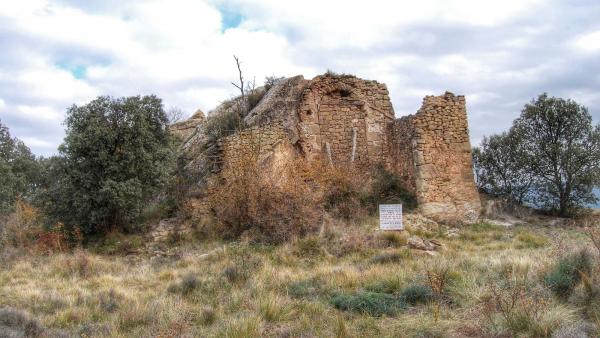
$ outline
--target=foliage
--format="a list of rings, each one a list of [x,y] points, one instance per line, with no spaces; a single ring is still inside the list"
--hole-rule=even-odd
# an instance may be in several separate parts
[[[389,294],[373,292],[360,292],[353,294],[339,293],[332,298],[331,303],[340,310],[356,312],[377,317],[385,315],[391,316],[396,314],[397,312],[406,308],[406,304],[399,298]]]
[[[196,289],[200,287],[200,282],[195,274],[185,274],[178,283],[171,284],[168,288],[168,291],[172,293],[180,293],[184,295],[190,294],[192,292]]]
[[[270,89],[285,79],[285,77],[269,76],[265,78],[264,85],[266,91],[270,90]]]
[[[222,173],[223,181],[209,197],[209,203],[222,229],[223,235],[227,238],[236,238],[242,235],[250,235],[255,241],[271,243],[278,243],[316,231],[321,214],[317,197],[308,182],[304,180],[301,173],[306,167],[301,163],[293,163],[283,168],[279,171],[261,166],[253,153],[241,156],[235,163],[230,164]]]
[[[412,305],[425,304],[432,301],[435,296],[432,290],[429,286],[419,284],[415,284],[409,286],[402,290],[401,295],[402,299],[408,304]]]
[[[509,202],[519,204],[523,203],[529,195],[533,182],[533,175],[527,168],[527,159],[522,148],[521,141],[513,135],[505,132],[498,135],[493,135],[489,137],[484,137],[480,148],[473,148],[473,164],[475,169],[477,184],[479,188],[489,194],[505,197]]]
[[[377,166],[374,171],[370,194],[365,198],[371,210],[374,211],[379,204],[388,204],[399,203],[403,204],[403,209],[408,211],[413,209],[417,206],[416,196],[407,190],[401,178],[397,173],[387,170],[382,166]]]
[[[361,191],[362,187],[360,183],[362,180],[357,173],[349,169],[334,167],[326,168],[321,179],[323,192],[325,192],[324,203],[325,210],[329,211],[334,216],[347,220],[355,219],[359,217],[361,213]]]
[[[0,122],[0,214],[6,214],[13,210],[15,203],[19,198],[29,200],[32,196],[35,190],[37,180],[40,174],[38,165],[34,156],[29,149],[23,142],[16,138],[11,137],[8,128]]]
[[[573,292],[575,288],[581,281],[582,274],[590,275],[593,267],[593,262],[592,257],[587,250],[582,250],[576,253],[572,253],[560,258],[560,259],[544,278],[544,282],[554,293],[557,296],[564,299],[568,298]]]
[[[544,331],[541,325],[542,318],[546,304],[546,302],[541,293],[534,290],[527,279],[518,278],[499,285],[492,284],[488,286],[489,292],[482,299],[482,309],[483,315],[492,327],[496,327],[496,315],[500,315],[503,326],[507,328],[510,333],[515,336],[523,335],[530,336],[540,336],[539,331]],[[541,336],[548,336],[547,333]]]
[[[596,185],[600,184],[600,125],[593,126],[591,116],[586,108],[571,100],[566,100],[542,94],[537,99],[525,105],[519,118],[515,120],[509,132],[484,139],[481,149],[474,152],[474,163],[480,187],[491,193],[505,196],[510,200],[519,203],[527,202],[563,216],[572,216],[577,214],[584,205],[598,202],[592,190]]]
[[[167,130],[168,120],[162,106],[161,100],[155,96],[116,98],[100,97],[83,106],[73,106],[68,109],[66,122],[67,132],[64,142],[59,148],[60,156],[48,159],[45,164],[46,178],[40,200],[42,207],[52,219],[62,221],[68,229],[79,225],[86,234],[103,233],[110,229],[124,229],[140,216],[143,209],[161,190],[165,186],[174,163],[173,158],[174,154],[172,140]]]

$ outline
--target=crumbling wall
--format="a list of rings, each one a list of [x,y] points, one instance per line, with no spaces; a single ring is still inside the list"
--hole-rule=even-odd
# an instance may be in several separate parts
[[[386,86],[375,81],[366,81],[353,76],[326,74],[307,81],[301,76],[285,79],[267,91],[260,103],[245,118],[245,122],[250,128],[224,138],[220,143],[221,168],[226,171],[238,161],[247,159],[249,154],[264,164],[289,163],[299,157],[312,161],[318,159],[331,161],[335,165],[351,165],[364,171],[371,170],[375,165],[383,164],[400,175],[406,187],[416,195],[422,214],[444,221],[475,221],[479,215],[480,203],[473,177],[471,154],[464,97],[447,93],[441,96],[428,96],[424,98],[422,107],[415,115],[394,119],[394,113]],[[197,133],[191,138],[202,140],[202,133]],[[178,127],[187,131],[190,127],[184,124]]]
[[[307,158],[323,157],[336,165],[343,165],[352,164],[358,167],[365,168],[384,161],[387,153],[385,127],[393,118],[394,114],[386,86],[375,81],[365,81],[352,76],[326,74],[312,79],[304,92],[299,112],[300,145]]]
[[[388,150],[389,156],[386,164],[388,168],[397,173],[401,178],[406,188],[411,192],[416,194],[416,169],[414,161],[414,149],[416,145],[415,138],[415,133],[414,116],[410,115],[395,120],[389,124],[388,129],[389,140],[388,145]]]
[[[412,143],[415,169],[415,182],[418,202],[420,210],[425,215],[444,220],[474,221],[478,218],[481,206],[473,175],[472,158],[464,96],[456,96],[451,93],[447,92],[441,96],[426,96],[421,107],[412,120],[414,127],[415,135]]]
[[[277,121],[261,126],[255,126],[224,138],[221,145],[223,161],[223,170],[228,170],[228,168],[235,167],[241,161],[252,159],[264,163],[270,158],[278,156],[277,152],[283,149],[289,150],[288,147],[283,148],[283,146],[289,145],[289,142],[286,131],[281,121]]]

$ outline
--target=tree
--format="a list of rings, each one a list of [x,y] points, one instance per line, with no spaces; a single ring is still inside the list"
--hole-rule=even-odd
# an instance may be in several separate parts
[[[50,216],[65,223],[68,227],[79,226],[87,233],[100,233],[113,228],[121,228],[129,224],[139,216],[143,208],[167,183],[174,161],[174,154],[171,137],[168,132],[168,119],[160,99],[155,96],[116,98],[100,97],[83,106],[74,105],[68,109],[65,123],[67,128],[64,143],[59,147],[60,157],[46,160],[45,167],[51,179],[46,181],[43,202],[44,208]]]
[[[0,122],[0,214],[12,211],[15,201],[19,198],[30,199],[36,187],[36,183],[39,173],[38,166],[35,157],[27,146],[23,142],[16,138],[11,137],[8,128]]]
[[[589,203],[598,201],[592,190],[600,181],[600,126],[593,127],[591,116],[586,107],[579,105],[575,101],[552,97],[544,93],[530,103],[525,106],[519,118],[514,121],[511,133],[521,140],[521,145],[527,159],[528,168],[536,179],[534,202],[538,205],[557,212],[561,216],[573,215],[579,209]]]
[[[489,137],[484,137],[480,148],[473,149],[473,160],[478,187],[487,193],[498,196],[504,197],[507,201],[512,203],[521,204],[526,200],[531,189],[534,178],[532,174],[527,168],[527,158],[522,148],[521,141],[514,135],[505,132],[499,135],[493,135]]]
[[[509,132],[485,138],[479,150],[474,151],[474,164],[479,186],[485,191],[506,197],[518,203],[526,202],[563,216],[573,216],[582,208],[598,200],[593,191],[594,187],[600,185],[600,125],[593,126],[591,116],[586,108],[571,100],[565,100],[543,94],[525,106],[519,118],[515,120]]]

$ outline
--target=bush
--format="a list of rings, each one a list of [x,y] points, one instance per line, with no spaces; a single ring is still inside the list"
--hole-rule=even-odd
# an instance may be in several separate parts
[[[266,164],[260,164],[256,154],[245,154],[237,161],[227,166],[221,173],[222,179],[219,184],[209,196],[208,201],[225,238],[230,239],[238,238],[243,235],[248,235],[254,242],[273,243],[279,243],[312,233],[317,232],[322,216],[322,209],[319,202],[319,197],[305,177],[303,170],[310,170],[307,164],[301,161],[291,163],[282,168],[265,168]]]
[[[167,290],[172,293],[180,293],[184,295],[188,295],[198,288],[199,288],[201,284],[198,278],[195,274],[190,273],[183,276],[181,280],[178,282],[170,285]]]
[[[67,129],[64,142],[59,148],[60,156],[47,160],[45,177],[38,200],[46,214],[53,220],[63,222],[68,230],[80,226],[84,234],[103,234],[110,230],[126,228],[139,218],[144,207],[164,189],[175,166],[174,155],[174,142],[168,130],[168,119],[163,109],[162,101],[155,96],[116,98],[100,97],[83,106],[73,106],[68,109],[65,124]]]
[[[552,290],[557,297],[565,299],[571,295],[577,285],[581,282],[582,274],[590,275],[593,265],[592,257],[587,250],[581,250],[581,251],[561,257],[557,263],[544,278],[544,282],[548,288]]]
[[[13,211],[16,200],[24,198],[29,200],[35,192],[40,173],[40,167],[35,157],[24,143],[18,139],[11,136],[7,127],[3,125],[0,120],[0,215],[9,213]]]
[[[27,313],[10,308],[0,308],[0,337],[38,337],[43,334],[44,330],[40,323],[36,320],[31,318]]]
[[[364,193],[364,182],[369,179],[351,168],[335,167],[330,166],[323,163],[318,163],[321,167],[318,171],[322,173],[317,179],[324,194],[324,208],[334,216],[346,220],[357,219],[365,214],[362,207],[362,200]]]
[[[400,295],[403,300],[408,304],[412,305],[425,304],[430,302],[434,300],[435,296],[431,288],[425,285],[415,284],[416,285],[411,285],[406,288],[402,291]]]
[[[407,190],[401,177],[396,173],[387,170],[382,166],[377,166],[374,171],[370,194],[365,199],[371,210],[371,211],[375,212],[379,204],[393,204],[395,203],[402,204],[404,210],[413,210],[417,205],[416,196]]]
[[[350,294],[342,293],[335,295],[330,302],[338,309],[344,311],[351,311],[377,317],[384,315],[392,316],[404,309],[406,309],[406,304],[399,298],[385,293],[367,292],[361,292],[354,294]]]

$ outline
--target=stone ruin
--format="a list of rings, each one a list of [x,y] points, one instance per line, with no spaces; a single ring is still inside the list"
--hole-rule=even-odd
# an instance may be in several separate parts
[[[225,137],[213,144],[205,129],[206,120],[201,112],[197,112],[189,120],[173,125],[172,130],[184,140],[184,149],[194,154],[191,166],[202,172],[217,172],[238,159],[241,154],[258,148],[261,160],[275,159],[286,161],[303,158],[309,161],[324,160],[334,165],[350,165],[364,172],[380,164],[401,176],[407,188],[416,195],[420,213],[428,217],[441,221],[474,222],[479,216],[481,204],[474,180],[465,102],[465,98],[448,92],[440,96],[426,96],[420,109],[413,115],[396,118],[386,85],[348,75],[325,74],[308,81],[301,76],[283,79],[270,88],[260,88],[262,97],[258,103],[244,118],[245,129]],[[234,106],[238,98],[220,105],[210,114],[220,114]],[[219,165],[215,166],[214,156],[218,158]],[[207,168],[209,162],[213,167]]]

